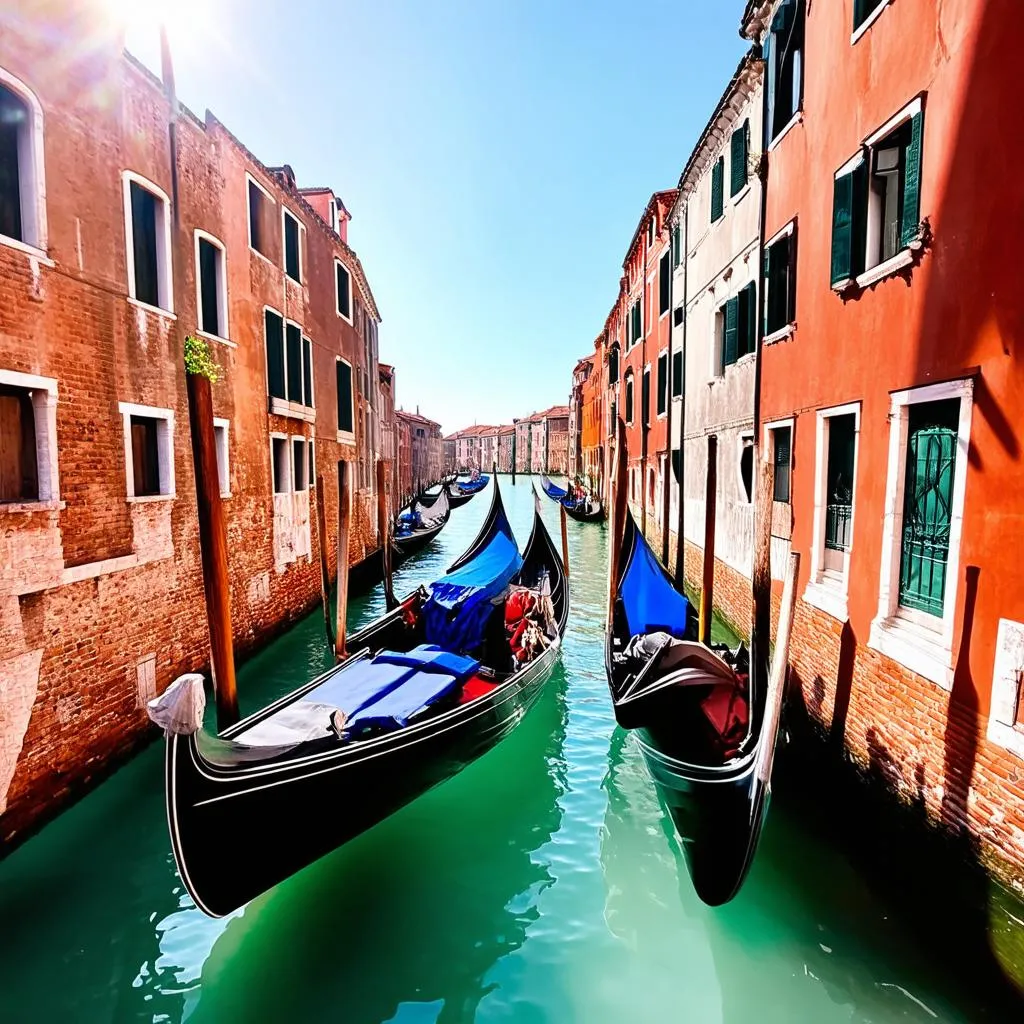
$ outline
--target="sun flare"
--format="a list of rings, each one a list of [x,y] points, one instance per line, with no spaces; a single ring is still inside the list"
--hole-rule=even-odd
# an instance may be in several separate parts
[[[189,46],[189,41],[209,28],[211,0],[103,0],[111,20],[124,28],[129,48],[133,42],[144,40],[150,45],[158,38],[161,27],[166,30],[171,47],[177,53]]]

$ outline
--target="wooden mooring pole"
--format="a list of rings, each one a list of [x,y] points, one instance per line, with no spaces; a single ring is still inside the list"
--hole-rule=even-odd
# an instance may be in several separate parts
[[[201,557],[210,643],[211,664],[217,709],[218,732],[238,722],[239,717],[234,663],[226,532],[215,444],[211,383],[206,376],[186,372],[192,452],[195,474]]]
[[[330,585],[326,522],[326,505],[323,475],[318,475],[316,481],[315,497],[317,529],[320,558],[321,594],[327,644],[329,649],[334,649],[335,643],[330,610]]]
[[[391,522],[388,498],[387,477],[387,464],[385,460],[379,458],[376,465],[378,537],[381,548],[382,565],[386,606],[389,611],[397,606],[393,589],[391,537]]]
[[[337,597],[335,643],[334,647],[336,659],[340,661],[347,656],[346,643],[347,608],[349,585],[349,539],[352,510],[352,499],[349,464],[341,459],[338,463],[339,507],[337,561]]]
[[[699,613],[699,641],[705,644],[710,644],[714,594],[715,537],[717,490],[717,436],[711,434],[708,438],[703,560],[702,575],[702,586]]]
[[[610,483],[612,499],[609,564],[609,586],[607,620],[610,629],[613,622],[614,606],[619,581],[621,549],[625,528],[625,520],[628,504],[628,486],[627,482],[628,454],[626,448],[624,421],[618,419],[616,427],[615,456]]]
[[[562,549],[563,565],[566,578],[570,578],[569,557],[567,531],[567,515],[565,505],[560,503],[560,518]]]

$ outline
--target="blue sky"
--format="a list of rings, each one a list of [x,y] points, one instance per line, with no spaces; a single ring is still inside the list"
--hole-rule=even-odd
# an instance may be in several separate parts
[[[331,185],[353,214],[349,238],[363,263],[382,314],[381,359],[397,365],[398,403],[440,420],[446,432],[477,422],[495,423],[567,400],[572,365],[590,350],[615,295],[624,253],[651,191],[672,186],[745,47],[737,32],[741,0],[609,3],[541,0],[415,3],[398,0],[194,0],[187,26],[171,25],[179,97],[195,112],[209,108],[267,164],[291,163],[301,185]],[[150,58],[144,37],[128,40],[139,56]]]

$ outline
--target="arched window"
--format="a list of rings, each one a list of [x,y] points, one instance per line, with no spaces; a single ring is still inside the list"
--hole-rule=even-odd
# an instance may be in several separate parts
[[[46,243],[42,141],[42,110],[34,95],[17,79],[0,69],[0,236],[45,251]]]
[[[632,424],[633,420],[634,390],[634,378],[632,370],[626,372],[625,381],[625,419],[627,424]]]

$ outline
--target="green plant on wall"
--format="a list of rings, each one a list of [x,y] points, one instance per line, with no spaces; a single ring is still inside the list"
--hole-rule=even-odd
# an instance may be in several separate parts
[[[184,361],[187,374],[202,376],[214,383],[221,378],[221,367],[214,361],[207,342],[191,334],[186,337],[184,345]]]

